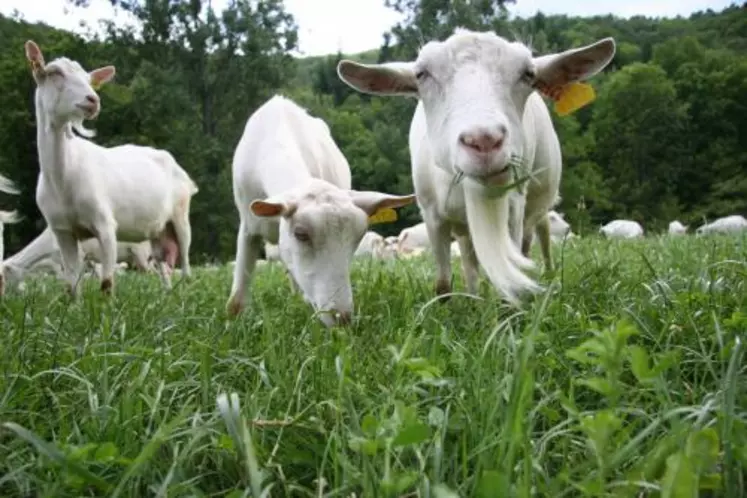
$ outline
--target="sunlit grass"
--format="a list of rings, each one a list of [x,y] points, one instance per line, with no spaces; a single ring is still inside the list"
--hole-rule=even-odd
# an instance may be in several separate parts
[[[110,302],[99,296],[97,282],[87,280],[81,301],[70,305],[56,281],[32,282],[24,295],[9,295],[0,305],[0,466],[0,496],[257,496],[435,496],[635,496],[660,489],[663,496],[694,496],[690,489],[715,489],[713,496],[740,496],[744,491],[747,445],[744,344],[747,321],[747,237],[716,237],[627,241],[579,240],[554,248],[559,270],[541,279],[547,290],[518,312],[500,303],[483,277],[480,300],[455,294],[448,303],[433,302],[434,265],[429,255],[401,262],[360,261],[355,264],[353,280],[357,317],[350,329],[324,329],[300,297],[292,294],[284,270],[276,263],[259,268],[249,310],[235,322],[223,315],[231,281],[231,268],[197,268],[193,279],[164,294],[157,277],[129,274],[117,279],[116,298]],[[465,292],[455,260],[455,291]]]

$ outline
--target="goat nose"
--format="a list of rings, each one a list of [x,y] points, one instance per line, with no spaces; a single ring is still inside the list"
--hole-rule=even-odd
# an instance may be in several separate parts
[[[84,99],[89,103],[94,105],[98,104],[98,97],[94,95],[89,95]]]
[[[506,129],[503,125],[493,130],[481,129],[460,134],[459,139],[460,143],[464,146],[475,151],[483,154],[499,150],[502,146],[505,139]]]

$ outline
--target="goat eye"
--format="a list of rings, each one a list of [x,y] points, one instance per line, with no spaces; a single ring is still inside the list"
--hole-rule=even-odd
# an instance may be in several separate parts
[[[418,70],[415,74],[416,79],[419,81],[421,81],[425,79],[429,74],[426,70],[422,69],[420,70]]]
[[[308,242],[310,239],[310,235],[305,230],[301,229],[295,229],[293,233],[295,238],[299,241],[302,242]]]
[[[522,78],[524,81],[530,84],[533,83],[536,78],[536,73],[534,70],[528,69],[523,73]]]

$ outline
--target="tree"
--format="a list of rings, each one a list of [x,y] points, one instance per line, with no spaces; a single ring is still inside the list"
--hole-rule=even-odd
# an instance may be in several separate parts
[[[662,68],[654,64],[634,63],[614,74],[602,88],[598,100],[594,103],[592,130],[595,139],[594,160],[602,166],[614,212],[619,216],[631,218],[648,226],[652,225],[652,219],[660,224],[680,213],[676,193],[679,164],[685,153],[683,140],[687,119],[686,108],[678,100],[674,86]]]

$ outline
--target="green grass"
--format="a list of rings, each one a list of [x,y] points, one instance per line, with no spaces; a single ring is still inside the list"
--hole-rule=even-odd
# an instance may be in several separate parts
[[[747,322],[747,237],[724,237],[606,241],[593,237],[554,250],[560,269],[542,280],[549,290],[519,311],[502,306],[483,277],[480,300],[457,295],[447,303],[433,302],[434,265],[430,256],[399,262],[357,262],[352,272],[357,318],[352,328],[324,329],[289,285],[280,265],[261,266],[253,285],[253,306],[237,321],[226,320],[223,311],[231,281],[230,268],[196,269],[194,278],[163,294],[157,276],[126,275],[118,279],[115,300],[102,299],[93,280],[86,281],[82,299],[70,306],[57,282],[35,282],[24,295],[7,295],[0,308],[0,496],[232,496],[427,496],[438,498],[457,496],[649,496],[680,497],[744,495],[747,446],[744,345]],[[465,291],[457,270],[454,291]],[[231,407],[231,392],[241,407]]]

